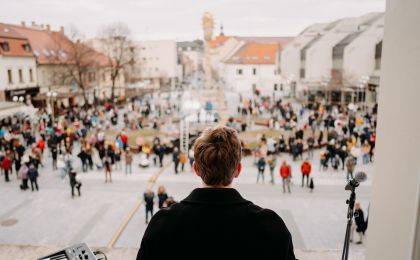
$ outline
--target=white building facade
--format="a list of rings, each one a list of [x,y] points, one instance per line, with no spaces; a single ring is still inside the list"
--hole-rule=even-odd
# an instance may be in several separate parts
[[[269,44],[263,43],[248,42],[243,44],[243,46],[238,50],[228,59],[224,61],[223,68],[223,79],[225,84],[225,88],[240,93],[246,97],[250,97],[258,92],[261,96],[267,96],[271,97],[274,92],[280,89],[280,85],[281,77],[278,71],[277,56],[281,47],[278,43],[273,43]]]
[[[27,101],[31,96],[35,96],[39,91],[37,76],[36,60],[29,42],[24,36],[15,31],[9,26],[5,24],[0,24],[0,100],[6,100],[10,101],[14,100]]]
[[[178,76],[177,47],[176,42],[172,40],[152,40],[148,41],[143,41],[133,42],[138,50],[138,55],[135,73],[135,78],[140,81],[145,81],[153,87],[158,88],[165,85],[174,86],[178,80]]]
[[[360,17],[345,18],[326,24],[315,24],[307,28],[292,42],[285,47],[281,53],[279,63],[283,82],[296,85],[298,94],[322,92],[334,95],[336,100],[356,101],[365,100],[365,95],[351,97],[356,92],[362,92],[354,88],[368,87],[370,79],[375,78],[375,83],[379,85],[379,78],[380,60],[380,50],[383,34],[384,18],[382,13],[371,13]],[[344,92],[350,92],[349,96]]]

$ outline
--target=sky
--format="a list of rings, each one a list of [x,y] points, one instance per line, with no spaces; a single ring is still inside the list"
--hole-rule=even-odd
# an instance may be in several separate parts
[[[225,35],[252,36],[294,36],[311,24],[319,22],[327,22],[344,17],[359,16],[371,12],[383,12],[385,8],[385,0],[12,0],[0,0],[6,2],[1,4],[0,13],[0,22],[19,24],[22,20],[29,24],[33,21],[39,24],[50,24],[53,30],[58,30],[61,25],[67,28],[74,26],[88,38],[97,36],[103,26],[116,22],[123,22],[129,26],[133,39],[138,40],[163,39],[188,40],[202,38],[201,18],[204,12],[211,12],[216,22],[214,35],[220,33],[220,24],[223,24]]]

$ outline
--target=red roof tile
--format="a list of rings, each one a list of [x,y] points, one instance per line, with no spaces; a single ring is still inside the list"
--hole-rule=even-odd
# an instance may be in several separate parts
[[[28,38],[38,63],[41,64],[49,64],[74,63],[77,59],[75,57],[76,53],[83,53],[83,62],[90,65],[102,67],[110,64],[109,60],[105,55],[94,50],[82,43],[76,43],[67,38],[63,33],[55,31],[44,30],[35,28],[11,25],[12,28],[22,35]]]
[[[216,48],[224,44],[227,40],[231,38],[230,36],[218,35],[217,37],[210,41],[210,43],[209,43],[211,48]]]
[[[236,64],[275,64],[277,55],[280,50],[280,44],[272,43],[263,43],[249,42],[242,46],[235,54],[231,56],[227,63]]]
[[[29,45],[29,42],[27,38],[26,38],[22,35],[9,26],[10,25],[0,23],[0,43],[7,43],[8,45],[8,51],[5,50],[0,47],[0,55],[7,56],[29,57],[33,57],[34,55],[31,49],[31,48],[25,50],[25,45]]]

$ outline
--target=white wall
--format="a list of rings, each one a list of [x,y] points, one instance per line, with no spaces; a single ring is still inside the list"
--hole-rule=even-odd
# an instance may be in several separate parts
[[[280,65],[281,73],[284,78],[290,78],[293,74],[295,78],[298,78],[300,73],[300,64],[301,66],[300,55],[301,49],[305,47],[305,45],[311,41],[318,33],[323,34],[323,29],[325,26],[325,24],[314,24],[308,28],[303,32],[299,35],[291,42],[284,47],[281,52]]]
[[[332,50],[334,46],[351,33],[357,31],[360,27],[359,26],[376,16],[377,14],[371,13],[373,14],[368,14],[361,17],[351,18],[345,18],[336,23],[336,25],[331,29],[309,48],[306,53],[305,74],[305,82],[319,82],[331,75],[332,63]]]
[[[138,64],[139,62],[141,77],[144,78],[160,78],[162,77],[173,78],[177,77],[177,55],[176,42],[172,40],[151,40],[149,41],[141,41],[135,43],[139,49]]]
[[[383,38],[384,24],[384,17],[380,17],[371,27],[369,27],[366,31],[362,33],[355,39],[351,43],[346,46],[344,51],[343,66],[343,71],[349,75],[355,80],[352,83],[356,85],[362,76],[368,76],[373,74],[375,69],[375,50],[376,44],[380,42]]]
[[[310,82],[320,82],[324,78],[330,75],[331,70],[332,66],[332,48],[339,42],[349,34],[357,29],[357,18],[345,18],[337,24],[334,28],[329,31],[323,36],[306,51],[305,74],[305,81]]]
[[[275,75],[276,65],[254,65],[232,64],[224,64],[224,77],[226,84],[226,89],[231,89],[238,92],[243,94],[243,96],[251,96],[253,93],[253,89],[252,87],[255,83],[256,88],[260,90],[262,95],[267,95],[271,96],[274,90],[274,84],[277,84],[280,88],[280,75]],[[237,74],[238,69],[242,69],[242,75]],[[255,75],[253,75],[253,71],[254,67],[257,70]]]
[[[9,57],[0,55],[0,89],[5,90],[37,87],[37,73],[36,62],[34,57]],[[9,68],[12,70],[12,74],[13,84],[9,84],[8,73]],[[19,69],[22,69],[23,82],[19,82]],[[30,77],[29,72],[30,69],[32,69],[33,81],[30,81]]]
[[[385,23],[385,30],[382,60],[381,91],[379,98],[378,136],[375,163],[375,175],[370,212],[367,246],[367,260],[386,259],[411,260],[419,260],[420,256],[412,256],[414,245],[415,224],[420,216],[417,215],[417,208],[419,204],[420,170],[419,150],[420,144],[420,122],[418,118],[420,92],[419,83],[420,61],[420,16],[418,12],[420,8],[420,0],[387,0]]]

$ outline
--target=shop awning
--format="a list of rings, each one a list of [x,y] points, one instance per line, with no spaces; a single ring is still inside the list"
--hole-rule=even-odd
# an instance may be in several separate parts
[[[36,114],[37,110],[37,109],[32,106],[24,104],[24,103],[2,101],[1,103],[0,101],[0,119],[3,119],[12,116],[20,115],[23,116],[28,116],[32,117]]]

